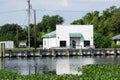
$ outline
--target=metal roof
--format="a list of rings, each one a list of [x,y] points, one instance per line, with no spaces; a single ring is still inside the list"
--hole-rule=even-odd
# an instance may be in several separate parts
[[[80,33],[69,33],[69,36],[72,37],[81,37],[83,35]]]
[[[120,39],[120,35],[115,35],[117,36],[113,36],[112,39],[113,40],[119,40]]]
[[[43,38],[51,38],[56,37],[56,31],[52,31],[52,32],[46,34],[41,37]]]

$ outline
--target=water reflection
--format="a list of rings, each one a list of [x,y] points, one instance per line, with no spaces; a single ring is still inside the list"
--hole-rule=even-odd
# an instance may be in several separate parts
[[[78,68],[81,68],[82,70],[82,66],[88,64],[94,64],[94,59],[89,57],[86,58],[82,57],[64,57],[60,58],[61,57],[57,58],[56,65],[56,73],[59,74],[81,74],[81,71],[78,71]]]
[[[85,57],[79,56],[76,56],[72,57],[43,57],[39,58],[41,57],[31,58],[10,58],[0,59],[0,69],[5,69],[10,70],[17,71],[24,75],[38,73],[43,74],[47,74],[51,73],[56,74],[81,74],[81,69],[83,65],[90,64],[120,64],[120,56],[94,56],[96,57],[89,56]]]

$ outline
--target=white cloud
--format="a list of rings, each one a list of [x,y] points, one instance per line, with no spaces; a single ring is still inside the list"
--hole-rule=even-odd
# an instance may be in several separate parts
[[[68,5],[68,0],[63,0],[63,6],[67,7]]]

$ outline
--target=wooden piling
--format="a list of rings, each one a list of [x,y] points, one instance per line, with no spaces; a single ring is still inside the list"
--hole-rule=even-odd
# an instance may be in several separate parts
[[[105,56],[106,54],[104,49],[102,49],[102,55]]]
[[[92,48],[90,52],[91,56],[94,56],[93,50]]]
[[[82,53],[82,49],[79,49],[79,55],[82,56],[83,54]]]
[[[2,57],[2,46],[0,42],[0,57]]]
[[[52,49],[52,56],[55,57],[56,56],[55,51],[56,50]]]
[[[5,57],[5,43],[0,43],[0,57],[3,57],[1,58]]]
[[[41,50],[38,50],[39,56],[40,57],[42,57]]]
[[[69,56],[69,51],[70,50],[66,49],[66,56]]]

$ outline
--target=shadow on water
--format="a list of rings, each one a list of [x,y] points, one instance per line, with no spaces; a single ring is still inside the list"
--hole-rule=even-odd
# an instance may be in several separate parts
[[[4,69],[16,71],[22,74],[23,75],[33,74],[37,73],[42,74],[59,74],[57,75],[64,74],[82,74],[82,66],[89,64],[120,64],[120,56],[114,56],[110,55],[112,56],[80,56],[64,57],[37,57],[23,58],[25,57],[21,58],[6,58],[2,59],[1,57],[0,62],[0,69]]]

